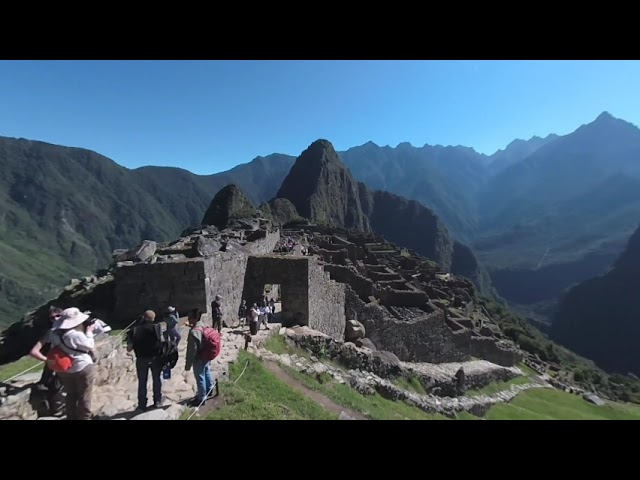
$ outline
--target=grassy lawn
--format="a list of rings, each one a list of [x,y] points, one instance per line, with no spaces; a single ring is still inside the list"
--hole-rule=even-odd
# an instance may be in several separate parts
[[[278,335],[271,336],[266,342],[265,347],[266,349],[274,353],[279,355],[286,354],[296,354],[300,357],[303,357],[310,360],[311,353],[306,350],[301,349],[297,347],[291,346],[287,344],[284,336]]]
[[[204,419],[213,420],[322,420],[337,419],[337,416],[325,410],[319,405],[283,382],[265,368],[261,361],[254,356],[241,350],[238,361],[230,365],[230,381],[220,386],[224,396],[224,406],[208,414]],[[241,374],[246,364],[246,370],[237,383],[233,383]],[[183,418],[189,417],[191,410]]]
[[[301,373],[289,367],[282,366],[283,370],[309,388],[321,392],[337,404],[360,413],[374,420],[430,420],[447,419],[446,417],[436,414],[429,414],[402,401],[392,401],[384,398],[377,393],[373,395],[362,395],[347,385],[339,384],[332,380],[330,376],[326,374],[316,377]]]
[[[327,373],[319,376],[312,376],[299,372],[292,368],[281,366],[290,376],[298,380],[309,388],[322,393],[339,405],[363,414],[372,419],[387,420],[422,420],[447,419],[443,416],[429,414],[404,402],[396,402],[383,398],[379,394],[369,395],[362,395],[347,385],[337,384]],[[309,352],[287,345],[283,336],[278,335],[270,338],[266,344],[266,348],[274,353],[281,354],[295,354],[307,358],[311,357]],[[425,391],[416,376],[409,379],[401,378],[394,381],[398,386],[424,395]],[[326,358],[322,361],[327,363]]]
[[[393,379],[393,383],[400,388],[409,391],[422,395],[427,393],[420,381],[416,376],[412,376],[408,378],[404,377],[400,377],[394,380]]]
[[[582,397],[554,389],[542,388],[534,388],[520,393],[509,403],[501,403],[492,407],[482,419],[493,420],[525,419],[532,420],[570,419],[636,419],[640,420],[640,406],[610,402],[601,407],[588,403]],[[379,394],[369,395],[362,395],[348,386],[336,383],[328,374],[312,375],[301,373],[292,368],[281,366],[288,374],[310,388],[320,392],[338,404],[376,420],[397,420],[402,419],[421,420],[448,419],[440,414],[429,414],[402,401],[396,402],[383,398]],[[524,364],[517,365],[526,374],[507,381],[491,383],[478,391],[468,391],[466,395],[473,396],[481,394],[491,395],[514,386],[531,382],[530,376],[538,374]],[[288,346],[282,336],[274,336],[267,342],[267,348],[277,354],[292,353],[309,358],[308,352]],[[394,383],[401,388],[418,393],[426,393],[416,377],[395,379]],[[461,412],[456,415],[458,420],[479,420],[480,418],[465,412]]]
[[[10,378],[19,373],[37,364],[43,365],[43,363],[29,356],[27,356],[15,362],[10,363],[0,366],[0,381],[5,381]],[[37,372],[41,371],[41,367],[39,370],[37,367],[29,371],[28,373]]]
[[[556,420],[612,420],[633,419],[640,420],[640,406],[607,402],[607,405],[601,407],[586,402],[582,397],[553,389],[541,388],[535,388],[521,393],[508,404],[499,404],[492,407],[485,417],[491,420],[516,420],[533,419]]]
[[[524,374],[528,376],[539,375],[537,372],[530,367],[523,363],[521,363],[516,366],[521,370],[522,370]]]

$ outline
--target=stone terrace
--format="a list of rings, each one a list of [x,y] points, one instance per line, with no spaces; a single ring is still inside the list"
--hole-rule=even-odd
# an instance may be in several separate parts
[[[379,349],[391,351],[406,361],[439,363],[469,360],[473,357],[482,358],[506,366],[514,365],[521,360],[521,353],[502,336],[497,336],[490,327],[493,322],[483,309],[474,304],[475,290],[471,281],[440,270],[435,264],[411,251],[403,249],[378,237],[358,232],[314,226],[307,226],[296,229],[286,229],[281,232],[282,237],[293,239],[297,244],[308,246],[309,253],[320,257],[320,263],[333,280],[348,285],[345,306],[347,320],[356,319],[363,325],[369,339]]]

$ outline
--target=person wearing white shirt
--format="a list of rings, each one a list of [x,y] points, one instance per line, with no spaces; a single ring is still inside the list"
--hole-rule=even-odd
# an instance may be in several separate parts
[[[52,332],[51,339],[52,347],[58,347],[66,353],[72,360],[71,366],[66,371],[58,373],[66,391],[66,416],[68,420],[89,420],[92,416],[91,408],[93,387],[97,374],[94,351],[95,345],[93,332],[94,323],[85,327],[84,322],[89,319],[89,315],[82,313],[78,308],[68,308],[63,311],[56,329]]]

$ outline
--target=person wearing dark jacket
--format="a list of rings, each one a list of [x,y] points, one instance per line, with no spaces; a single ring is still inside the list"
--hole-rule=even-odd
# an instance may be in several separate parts
[[[161,361],[162,335],[160,324],[154,324],[155,312],[147,310],[144,314],[141,322],[135,326],[129,331],[127,345],[127,352],[134,351],[136,358],[136,368],[138,380],[138,410],[146,411],[147,407],[147,387],[149,370],[151,370],[153,389],[153,394],[154,408],[160,408],[162,405],[161,376],[163,366]]]
[[[218,332],[221,332],[222,324],[222,317],[223,313],[222,306],[222,298],[220,295],[216,295],[215,300],[211,303],[212,319],[212,326],[218,330]]]
[[[49,368],[46,362],[48,353],[51,348],[51,338],[53,331],[63,311],[62,309],[52,306],[49,310],[49,316],[50,326],[39,340],[30,351],[30,356],[45,363],[44,364],[43,373],[35,388],[40,394],[41,401],[37,409],[39,416],[54,416],[62,411],[64,406],[64,400],[62,394],[62,383],[58,375]]]

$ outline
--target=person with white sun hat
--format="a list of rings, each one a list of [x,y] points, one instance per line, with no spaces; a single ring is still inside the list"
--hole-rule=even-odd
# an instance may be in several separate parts
[[[95,344],[93,331],[96,324],[89,322],[90,316],[82,312],[77,308],[68,308],[63,311],[51,336],[51,341],[52,348],[48,355],[47,360],[49,367],[59,375],[66,392],[66,416],[68,420],[88,420],[92,418],[91,408],[93,387],[97,374],[97,369],[94,352]]]

